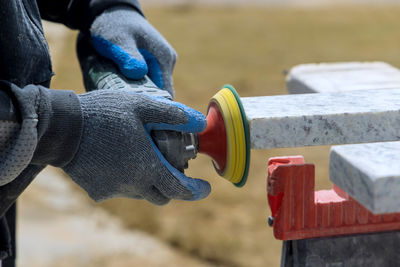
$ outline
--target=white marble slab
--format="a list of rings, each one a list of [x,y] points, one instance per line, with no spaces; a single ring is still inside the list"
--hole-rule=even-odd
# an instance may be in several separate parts
[[[305,64],[296,66],[291,69],[286,79],[287,87],[288,91],[293,94],[308,93],[316,93],[339,92],[357,90],[380,89],[400,88],[400,70],[384,62],[349,62],[345,63],[333,63],[311,64]]]
[[[256,149],[308,146],[340,144],[362,143],[384,141],[395,141],[400,140],[400,89],[383,89],[381,90],[373,90],[353,91],[338,93],[310,94],[283,95],[277,96],[249,97],[241,98],[243,103],[250,129],[251,148]]]
[[[376,214],[400,212],[400,142],[387,142],[383,143],[363,144],[336,146],[331,149],[330,162],[330,178],[333,183],[337,185],[372,212]]]

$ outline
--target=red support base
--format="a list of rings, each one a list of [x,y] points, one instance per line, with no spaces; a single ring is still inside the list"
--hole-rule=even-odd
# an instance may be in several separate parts
[[[271,158],[268,163],[268,172],[267,185],[268,199],[270,206],[273,219],[273,227],[275,238],[282,240],[294,240],[310,238],[353,234],[368,233],[395,230],[400,230],[400,213],[396,213],[380,215],[375,215],[369,211],[360,204],[350,197],[338,187],[334,185],[333,189],[329,190],[323,190],[314,192],[315,184],[315,172],[313,164],[305,164],[302,156],[296,156],[292,157],[283,157]]]

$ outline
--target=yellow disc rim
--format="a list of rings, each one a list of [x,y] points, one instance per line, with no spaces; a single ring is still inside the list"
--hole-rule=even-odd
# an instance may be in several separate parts
[[[246,163],[246,149],[245,132],[240,108],[234,95],[229,89],[223,88],[213,97],[211,101],[215,102],[219,107],[224,120],[226,130],[227,148],[227,156],[225,168],[221,174],[222,177],[235,184],[241,182],[245,171]]]

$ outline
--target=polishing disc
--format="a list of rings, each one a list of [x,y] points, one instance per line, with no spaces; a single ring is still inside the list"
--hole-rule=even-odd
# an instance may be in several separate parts
[[[229,85],[224,85],[222,89],[211,99],[210,104],[213,102],[217,105],[222,115],[225,127],[226,135],[226,158],[225,167],[222,171],[216,168],[220,175],[238,187],[242,187],[245,183],[247,179],[249,169],[250,157],[250,149],[249,128],[243,107],[239,96],[234,88]]]

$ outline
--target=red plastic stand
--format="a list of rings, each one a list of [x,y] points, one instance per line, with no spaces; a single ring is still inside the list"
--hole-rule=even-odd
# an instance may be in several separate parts
[[[338,187],[334,185],[333,189],[329,190],[323,190],[314,192],[315,184],[315,172],[313,164],[305,164],[302,156],[294,156],[292,157],[283,157],[271,158],[268,163],[268,172],[267,185],[268,199],[270,206],[273,219],[273,227],[275,238],[282,240],[294,240],[310,238],[387,231],[400,229],[400,213],[395,213],[380,215],[375,215],[369,211],[360,204],[350,197],[342,190]]]

